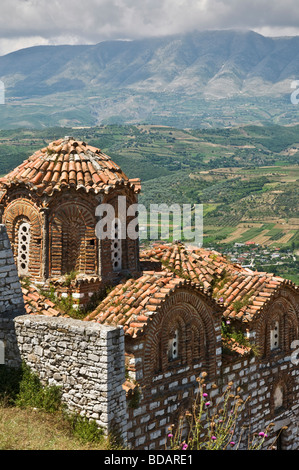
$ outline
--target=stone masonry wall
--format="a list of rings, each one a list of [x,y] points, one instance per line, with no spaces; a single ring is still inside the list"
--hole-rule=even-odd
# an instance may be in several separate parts
[[[125,392],[122,387],[125,380],[124,349],[124,336],[122,328],[113,327],[66,318],[58,318],[42,316],[25,315],[24,302],[21,287],[15,262],[5,225],[0,225],[0,363],[12,367],[18,367],[22,361],[26,362],[32,370],[36,372],[44,384],[50,384],[60,386],[62,390],[62,399],[70,411],[76,411],[88,418],[96,420],[99,426],[103,427],[106,433],[117,430],[126,443],[126,401]]]
[[[15,328],[21,359],[25,361],[33,371],[37,373],[43,383],[62,387],[62,399],[70,411],[75,411],[88,418],[93,419],[108,433],[114,430],[119,433],[122,439],[126,442],[126,398],[122,385],[125,380],[124,351],[124,338],[122,329],[102,325],[95,323],[88,323],[72,319],[24,315],[15,319]]]
[[[20,313],[24,308],[23,298],[18,275],[10,243],[7,234],[6,229],[4,225],[0,225],[0,319],[3,315],[4,312],[6,317],[9,312],[12,316],[16,311]]]
[[[14,366],[16,364],[17,352],[17,347],[13,323],[13,318],[25,312],[24,307],[24,303],[20,284],[11,247],[6,230],[5,225],[0,225],[0,350],[0,364],[4,363],[10,366]]]

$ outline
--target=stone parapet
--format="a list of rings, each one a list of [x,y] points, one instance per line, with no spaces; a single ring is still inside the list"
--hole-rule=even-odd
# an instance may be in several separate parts
[[[25,361],[32,371],[38,374],[43,384],[61,386],[62,400],[70,411],[77,412],[89,419],[95,420],[99,426],[103,428],[106,434],[116,431],[126,443],[126,401],[125,392],[122,387],[125,380],[124,351],[124,337],[122,328],[106,326],[95,323],[89,323],[67,318],[57,318],[42,316],[23,315],[15,319],[15,328],[21,360]]]

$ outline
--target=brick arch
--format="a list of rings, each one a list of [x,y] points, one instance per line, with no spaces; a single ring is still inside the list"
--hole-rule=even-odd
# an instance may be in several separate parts
[[[205,298],[202,294],[191,288],[179,287],[172,293],[166,299],[158,311],[152,319],[147,329],[146,342],[144,354],[144,377],[151,377],[156,374],[160,374],[177,365],[191,365],[194,356],[192,353],[192,333],[197,332],[197,338],[204,343],[199,345],[201,353],[198,358],[201,365],[199,372],[202,371],[208,372],[210,376],[214,376],[216,372],[216,343],[215,322],[219,321],[214,318],[212,308],[209,299]],[[183,348],[177,364],[169,364],[167,357],[169,335],[177,325],[181,325],[181,344]]]
[[[292,401],[293,391],[294,384],[293,379],[289,374],[285,373],[274,379],[274,380],[271,386],[270,405],[271,414],[273,418],[278,414],[284,409],[289,409],[293,405]],[[276,404],[277,397],[277,393],[278,389],[281,389],[282,395],[282,403],[280,408],[277,408],[277,402]]]
[[[177,343],[178,354],[179,359],[183,364],[187,362],[187,347],[186,342],[184,339],[187,333],[187,325],[188,317],[187,319],[184,310],[179,305],[176,310],[175,308],[172,313],[172,317],[170,321],[163,322],[162,326],[161,335],[161,340],[164,347],[163,355],[167,354],[168,358],[168,364],[173,360],[168,356],[171,356],[171,352],[169,349],[169,343],[174,337],[177,332],[178,334]]]
[[[279,326],[280,343],[278,349],[285,352],[290,350],[292,341],[299,338],[299,323],[296,300],[292,293],[285,289],[285,290],[277,294],[269,304],[259,319],[256,326],[256,345],[262,357],[266,357],[271,354],[270,341],[270,332],[275,322],[277,322]]]
[[[29,263],[28,274],[38,278],[41,274],[42,254],[42,224],[41,215],[38,208],[31,200],[23,199],[16,199],[9,203],[5,209],[3,216],[3,223],[6,225],[8,236],[10,240],[16,264],[18,266],[18,233],[21,222],[27,221],[30,226],[30,236],[29,259]]]
[[[97,244],[95,232],[95,216],[85,205],[79,202],[68,201],[54,208],[49,215],[50,257],[50,276],[65,274],[74,271],[89,274],[97,272]]]

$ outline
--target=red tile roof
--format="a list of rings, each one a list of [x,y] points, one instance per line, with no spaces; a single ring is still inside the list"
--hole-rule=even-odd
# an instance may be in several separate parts
[[[246,346],[238,343],[235,339],[232,338],[222,337],[222,345],[225,352],[225,349],[229,350],[229,355],[235,354],[239,356],[239,355],[243,357],[248,356],[250,356],[252,352],[252,348],[250,346]]]
[[[57,308],[54,303],[45,296],[41,294],[35,286],[31,285],[26,288],[23,284],[22,288],[25,310],[27,314],[37,315],[56,316],[54,317],[61,316],[68,316],[62,311]]]
[[[15,185],[24,184],[38,193],[52,195],[54,191],[58,191],[64,188],[73,188],[78,189],[82,188],[86,191],[93,191],[96,193],[100,191],[108,192],[111,187],[115,187],[119,185],[127,185],[133,188],[136,192],[140,191],[140,179],[129,179],[122,171],[119,166],[112,161],[110,157],[105,154],[99,149],[86,144],[85,142],[77,141],[70,137],[69,137],[52,142],[46,147],[36,152],[30,157],[8,174],[0,179],[0,185],[2,189]]]
[[[178,287],[184,285],[190,285],[194,288],[203,291],[205,290],[197,284],[189,280],[179,278],[169,271],[156,272],[152,271],[145,272],[136,279],[132,278],[117,285],[98,306],[92,313],[85,317],[84,321],[94,321],[105,324],[122,325],[124,329],[125,334],[135,337],[143,332],[151,318],[159,308],[164,300]]]
[[[151,263],[153,271],[144,271],[137,277],[124,280],[114,287],[106,297],[100,303],[95,310],[85,317],[83,321],[94,321],[104,324],[122,325],[126,334],[135,337],[143,332],[150,321],[168,295],[180,286],[185,285],[201,291],[216,304],[223,306],[223,317],[227,319],[237,319],[243,322],[249,322],[255,319],[268,304],[281,287],[288,286],[298,293],[299,289],[293,282],[271,274],[253,271],[230,262],[226,257],[215,251],[210,251],[200,248],[187,247],[179,244],[162,244],[141,252],[140,256],[141,262]],[[27,312],[33,314],[64,315],[35,289],[31,286],[30,290],[23,288],[24,298]],[[239,353],[248,353],[246,348],[240,352],[240,345],[227,344],[227,346]]]
[[[257,317],[280,288],[287,285],[298,292],[299,288],[292,282],[272,274],[254,271],[236,264],[231,263],[226,257],[215,251],[209,251],[202,248],[186,247],[182,244],[162,244],[141,252],[140,261],[159,261],[164,269],[168,270],[174,273],[178,276],[200,283],[207,291],[211,292],[213,298],[224,304],[224,317],[230,319],[238,319],[244,322],[251,321]]]

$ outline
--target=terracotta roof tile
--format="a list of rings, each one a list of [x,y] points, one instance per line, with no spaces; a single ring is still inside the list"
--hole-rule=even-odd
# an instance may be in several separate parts
[[[245,356],[249,356],[251,353],[251,348],[240,344],[234,339],[232,338],[223,338],[222,341],[224,347],[228,349],[231,353],[235,353],[238,355]]]
[[[41,294],[35,286],[32,285],[29,287],[22,286],[22,290],[24,302],[25,309],[27,314],[37,315],[56,316],[67,316],[66,314],[57,308],[55,308],[55,304],[47,298]]]
[[[164,269],[174,273],[177,276],[192,280],[194,282],[199,282],[207,291],[212,293],[213,298],[224,304],[224,318],[237,318],[247,322],[253,320],[263,309],[275,293],[283,286],[288,285],[297,290],[299,288],[292,282],[272,274],[254,271],[236,264],[230,262],[226,257],[215,251],[211,251],[200,248],[188,247],[180,243],[175,244],[165,244],[157,245],[153,248],[143,251],[140,256],[141,262],[150,261],[160,261]]]
[[[179,285],[191,285],[195,288],[199,288],[190,281],[176,277],[171,271],[163,271],[161,272],[143,272],[139,278],[126,280],[117,285],[97,307],[94,311],[85,317],[84,321],[95,321],[100,323],[119,324],[123,325],[125,334],[135,337],[143,332],[153,313],[158,310],[167,295],[174,291]]]
[[[46,147],[36,152],[11,172],[0,179],[0,186],[4,189],[13,185],[19,185],[24,184],[41,195],[44,193],[51,195],[55,191],[59,191],[63,187],[68,187],[83,188],[87,191],[91,191],[98,192],[103,191],[108,192],[110,188],[120,185],[126,185],[132,187],[135,192],[139,192],[141,188],[139,179],[129,179],[115,163],[105,154],[99,149],[88,145],[84,142],[79,142],[70,137],[67,137],[51,143]]]

